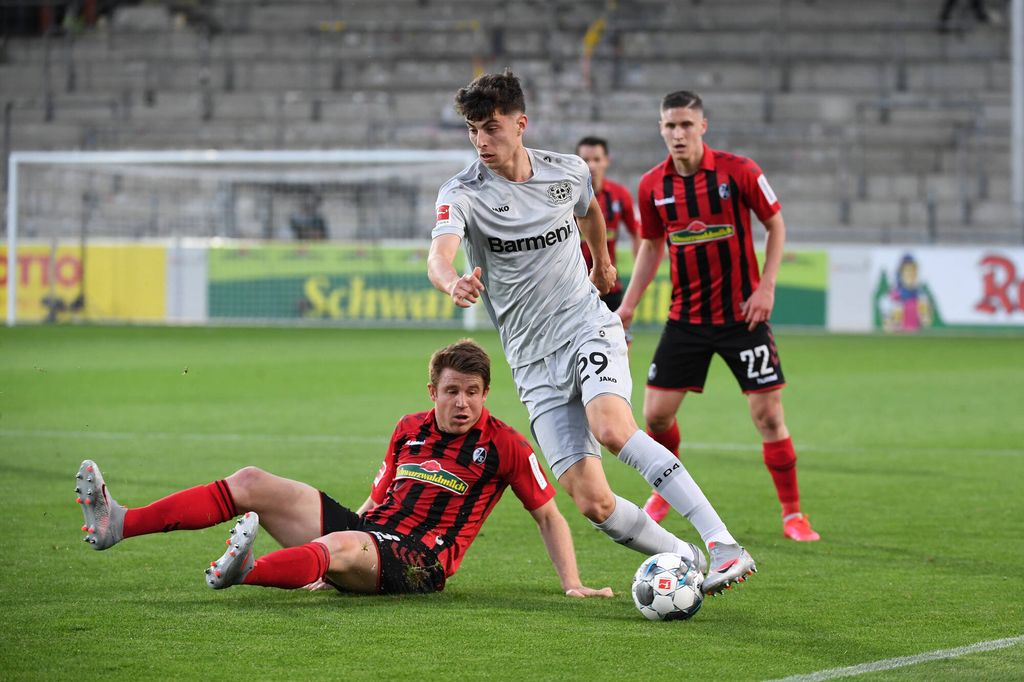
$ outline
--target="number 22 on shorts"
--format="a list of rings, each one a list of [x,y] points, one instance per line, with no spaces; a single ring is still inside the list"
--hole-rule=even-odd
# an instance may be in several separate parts
[[[740,351],[739,358],[747,363],[747,376],[750,378],[756,378],[764,376],[768,376],[776,372],[775,368],[771,366],[771,354],[767,345],[763,344],[750,349]],[[760,367],[755,366],[758,361],[760,361]]]

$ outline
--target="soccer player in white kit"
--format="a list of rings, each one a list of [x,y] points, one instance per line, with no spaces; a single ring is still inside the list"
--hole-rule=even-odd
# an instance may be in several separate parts
[[[508,69],[502,74],[484,74],[456,93],[455,108],[465,119],[478,159],[439,189],[427,271],[431,282],[464,309],[481,300],[498,330],[520,399],[528,409],[534,435],[552,471],[583,514],[613,540],[647,555],[673,551],[694,562],[706,576],[703,592],[714,595],[757,571],[752,557],[735,540],[698,486],[677,458],[638,427],[630,406],[632,386],[622,321],[599,299],[614,283],[616,274],[607,253],[604,218],[593,194],[588,166],[577,156],[526,148],[522,138],[528,124],[520,81]],[[701,550],[666,531],[635,504],[613,493],[602,470],[600,443],[642,474],[652,487],[695,526],[710,551],[710,567]],[[452,264],[463,239],[471,271],[461,277]],[[578,227],[590,247],[594,265],[589,277],[579,247]]]

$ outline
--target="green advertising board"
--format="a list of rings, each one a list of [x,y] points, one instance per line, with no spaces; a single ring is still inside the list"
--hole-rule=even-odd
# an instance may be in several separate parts
[[[434,326],[460,326],[463,321],[464,310],[453,305],[447,296],[433,288],[426,277],[427,245],[384,245],[323,243],[298,243],[294,244],[214,245],[208,251],[208,313],[211,320],[224,319],[280,321],[301,320],[367,324],[420,324]],[[824,327],[827,278],[827,253],[823,251],[792,251],[785,254],[776,289],[776,301],[772,319],[774,324]],[[638,308],[635,318],[636,328],[658,329],[664,322],[671,300],[672,289],[667,258]],[[618,263],[625,282],[632,269],[632,255],[622,250]],[[461,253],[456,268],[463,269]]]
[[[776,285],[775,304],[771,319],[773,325],[783,326],[824,327],[826,322],[826,298],[828,275],[828,261],[827,252],[823,250],[794,250],[785,252]],[[667,316],[671,300],[672,288],[669,262],[666,256],[658,273],[638,307],[634,319],[634,328],[653,328],[662,326]],[[618,255],[618,265],[625,284],[633,266],[632,254],[620,251]],[[758,253],[759,263],[763,264],[763,253]]]
[[[432,287],[426,276],[427,246],[381,246],[362,244],[261,244],[244,246],[236,245],[211,247],[208,254],[208,312],[210,319],[267,320],[315,320],[369,324],[395,324],[460,325],[463,313],[442,293]]]

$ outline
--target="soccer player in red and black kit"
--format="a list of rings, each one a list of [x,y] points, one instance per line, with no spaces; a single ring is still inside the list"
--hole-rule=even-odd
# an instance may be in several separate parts
[[[330,586],[355,593],[386,594],[440,591],[459,566],[474,538],[506,488],[510,487],[536,521],[566,596],[613,596],[610,588],[595,590],[581,585],[569,528],[553,499],[556,492],[545,476],[530,445],[518,432],[489,414],[484,405],[490,385],[490,360],[484,350],[472,340],[463,340],[439,350],[431,357],[429,393],[435,409],[404,416],[396,426],[383,464],[363,505],[355,513],[308,484],[278,477],[254,467],[245,467],[223,480],[180,491],[144,507],[127,509],[111,498],[98,467],[90,459],[83,462],[75,481],[85,519],[86,540],[96,549],[106,549],[125,538],[152,533],[207,528],[245,513],[232,528],[224,554],[206,570],[206,583],[215,590],[241,584],[291,589]],[[261,527],[285,548],[254,559],[253,543]]]
[[[666,326],[649,371],[643,411],[650,435],[678,456],[680,439],[676,414],[687,392],[702,392],[713,353],[717,353],[726,361],[748,399],[751,417],[763,440],[763,455],[781,501],[784,536],[801,542],[820,539],[801,512],[796,472],[796,455],[784,418],[780,389],[786,384],[769,321],[774,302],[774,291],[785,239],[785,227],[778,200],[760,168],[750,159],[709,148],[702,140],[707,128],[701,97],[691,91],[676,91],[664,97],[661,106],[660,131],[669,153],[667,159],[643,175],[638,190],[642,238],[633,275],[618,312],[628,326],[639,300],[657,272],[667,242],[670,254],[673,297]],[[764,270],[759,273],[752,237],[751,210],[767,230]],[[654,491],[644,508],[658,522],[667,514],[670,506]]]
[[[616,250],[620,229],[624,227],[631,234],[634,257],[638,247],[637,226],[634,211],[634,205],[629,190],[624,186],[610,180],[606,176],[610,161],[607,141],[601,137],[589,136],[581,139],[576,146],[576,154],[586,162],[591,172],[594,195],[605,219],[607,247],[612,265],[616,267]],[[601,297],[611,311],[615,311],[622,302],[623,290],[621,279],[617,277],[611,289]],[[583,255],[589,272],[593,267],[593,260],[586,240],[581,240]]]

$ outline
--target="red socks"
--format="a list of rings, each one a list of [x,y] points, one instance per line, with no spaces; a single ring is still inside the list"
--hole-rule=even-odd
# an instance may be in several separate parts
[[[800,512],[799,492],[797,483],[796,464],[796,454],[790,437],[779,441],[763,443],[763,451],[764,461],[773,479],[782,508],[783,517]]]
[[[257,559],[253,568],[244,579],[243,584],[292,589],[301,588],[322,578],[326,573],[330,564],[330,552],[324,543],[314,541],[300,546],[278,550]]]
[[[171,494],[144,507],[126,510],[123,533],[124,538],[153,533],[177,530],[192,530],[206,528],[227,521],[238,514],[229,487],[223,479],[210,484],[198,486]]]
[[[680,435],[677,420],[673,420],[671,427],[666,431],[659,433],[655,433],[648,427],[647,434],[657,442],[670,451],[674,456],[679,457]]]

